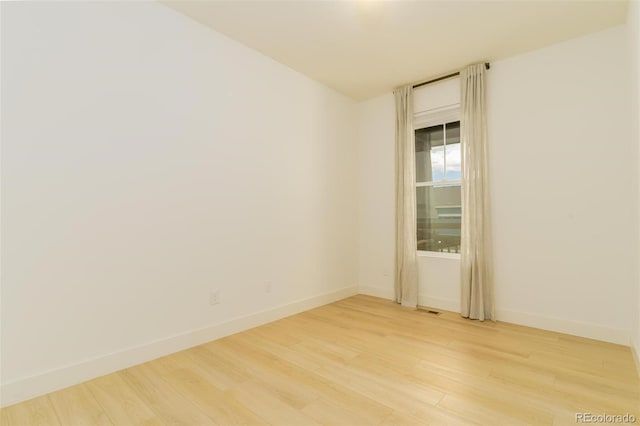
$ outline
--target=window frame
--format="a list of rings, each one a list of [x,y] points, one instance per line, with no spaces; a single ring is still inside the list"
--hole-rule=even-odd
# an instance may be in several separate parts
[[[454,104],[438,108],[419,112],[414,114],[413,121],[413,126],[414,136],[416,130],[422,129],[434,126],[443,125],[460,120],[460,104]],[[462,192],[462,180],[448,180],[444,179],[437,182],[430,181],[428,182],[414,182],[414,193],[419,187],[436,186],[459,186]],[[460,253],[455,253],[421,250],[417,250],[417,255],[421,257],[426,257],[452,259],[460,259]],[[445,177],[446,175],[446,167],[445,169]]]

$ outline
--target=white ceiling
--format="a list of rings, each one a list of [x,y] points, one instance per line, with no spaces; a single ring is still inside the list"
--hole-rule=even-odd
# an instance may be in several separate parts
[[[370,0],[348,1],[317,1],[309,0],[287,1],[168,1],[164,4],[354,99],[362,100],[391,91],[393,87],[434,77],[454,71],[467,64],[482,61],[494,61],[582,35],[625,23],[628,1],[378,1]]]

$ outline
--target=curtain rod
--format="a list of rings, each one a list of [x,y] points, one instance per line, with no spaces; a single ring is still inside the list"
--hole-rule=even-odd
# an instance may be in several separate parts
[[[433,83],[450,78],[457,76],[461,73],[459,71],[454,73],[453,73],[433,79],[431,80],[416,84],[412,86],[414,89],[419,87]],[[486,61],[485,66],[485,67],[488,71],[490,68],[490,63]]]

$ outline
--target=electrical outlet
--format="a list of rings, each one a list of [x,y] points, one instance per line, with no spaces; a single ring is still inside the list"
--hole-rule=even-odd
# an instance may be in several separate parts
[[[220,291],[218,290],[214,290],[216,291],[211,292],[209,296],[209,302],[212,306],[220,303]]]
[[[268,281],[265,284],[265,291],[267,294],[271,293],[272,289],[272,282]]]

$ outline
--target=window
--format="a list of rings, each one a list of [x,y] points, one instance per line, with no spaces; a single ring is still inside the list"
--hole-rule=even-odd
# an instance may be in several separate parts
[[[460,121],[452,121],[415,130],[417,223],[417,249],[421,251],[459,253],[460,249],[461,223],[461,170]]]

